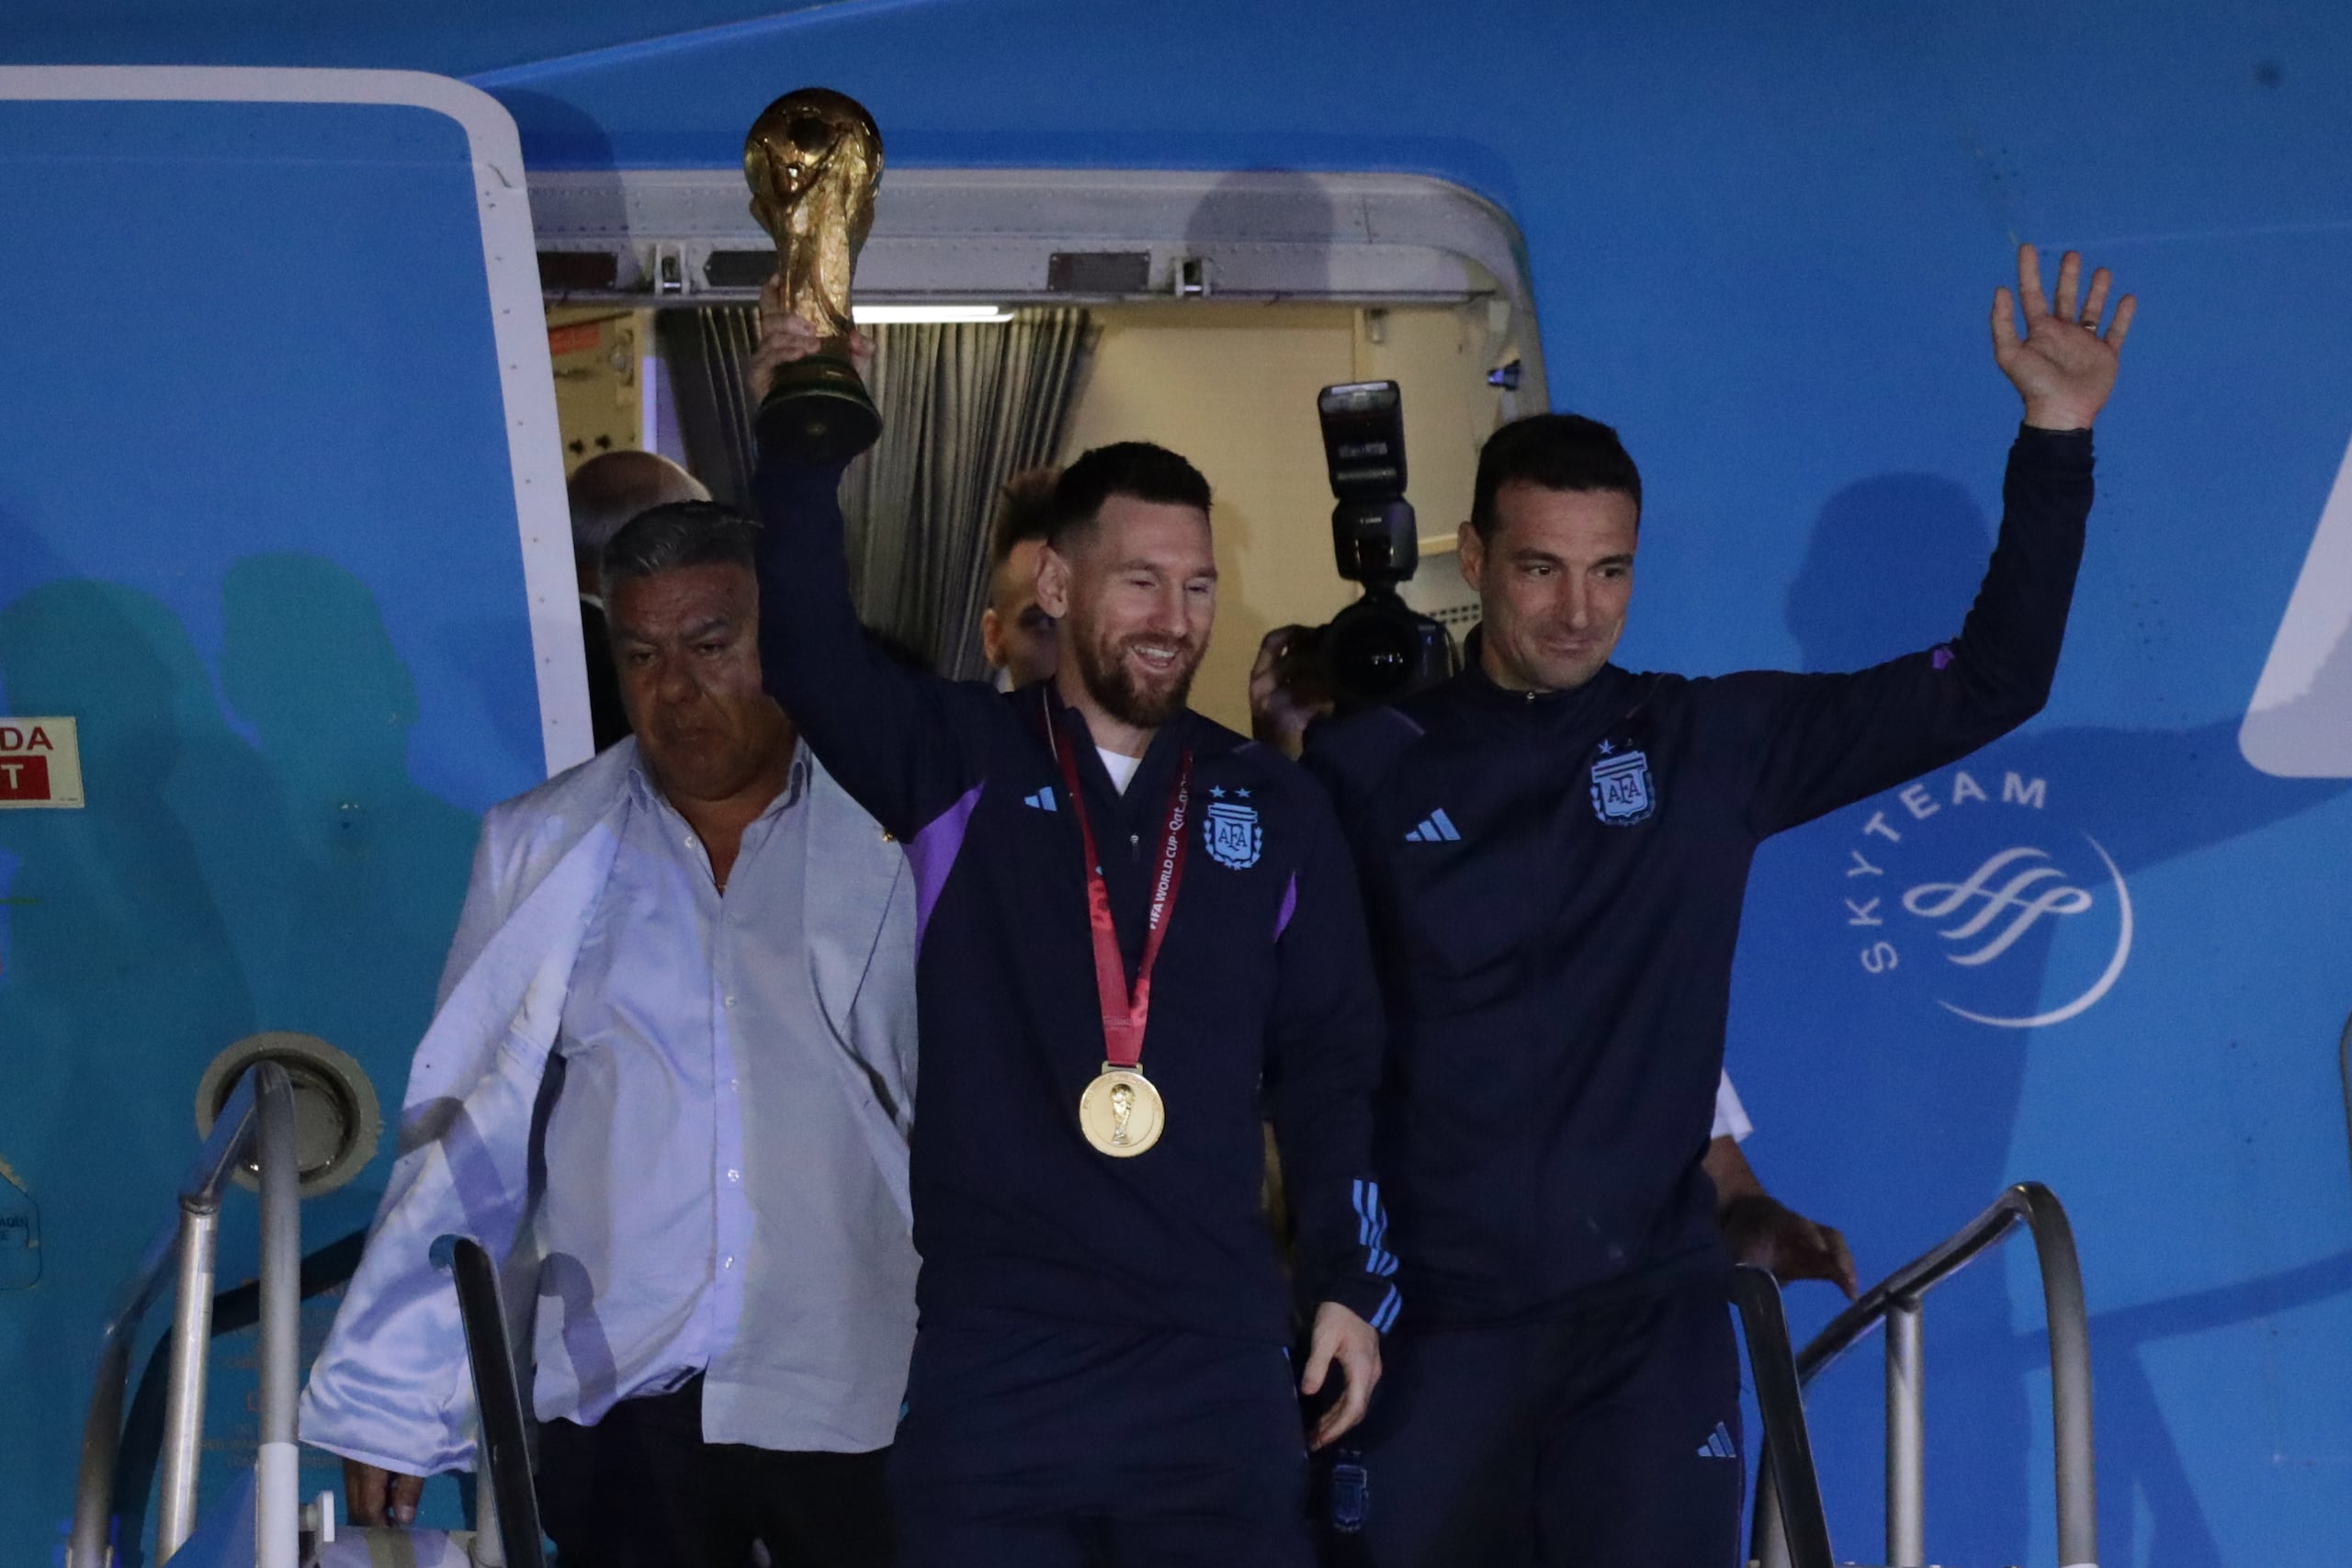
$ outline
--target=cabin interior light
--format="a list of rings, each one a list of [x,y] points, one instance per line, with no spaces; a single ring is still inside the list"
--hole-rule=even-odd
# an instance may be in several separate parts
[[[1002,306],[990,304],[854,304],[852,312],[856,322],[862,325],[931,323],[1001,322],[1012,320],[1013,311]]]

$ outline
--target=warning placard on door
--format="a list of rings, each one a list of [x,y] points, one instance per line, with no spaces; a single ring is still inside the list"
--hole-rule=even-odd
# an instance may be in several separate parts
[[[79,808],[85,806],[79,757],[76,721],[72,717],[0,718],[0,808]]]

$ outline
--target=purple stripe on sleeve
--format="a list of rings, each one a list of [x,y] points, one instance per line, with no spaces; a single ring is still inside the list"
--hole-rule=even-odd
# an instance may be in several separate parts
[[[1295,913],[1297,900],[1297,879],[1295,872],[1290,878],[1278,911],[1273,935],[1276,942],[1280,940]]]
[[[961,848],[971,815],[985,786],[985,781],[973,786],[950,807],[920,829],[905,849],[915,878],[918,899],[918,949],[936,904]]]

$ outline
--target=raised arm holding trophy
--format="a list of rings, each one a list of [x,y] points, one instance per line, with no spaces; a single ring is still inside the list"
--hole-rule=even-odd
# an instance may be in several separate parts
[[[1029,1568],[1105,1559],[1171,1568],[1311,1568],[1304,1442],[1332,1441],[1363,1416],[1379,1373],[1380,1336],[1401,1312],[1371,1158],[1373,1095],[1381,1059],[1380,993],[1344,840],[1328,800],[1295,764],[1190,710],[1186,695],[1213,629],[1216,570],[1207,480],[1177,453],[1129,441],[1080,456],[1057,482],[1036,587],[1067,639],[1057,675],[1013,694],[907,669],[875,649],[854,612],[839,488],[845,458],[816,460],[775,408],[820,355],[862,353],[838,295],[827,318],[797,280],[844,277],[854,233],[785,206],[775,225],[786,266],[763,290],[761,342],[746,373],[766,407],[754,491],[761,513],[759,603],[764,680],[816,759],[905,851],[916,892],[921,1102],[910,1158],[919,1334],[890,1463],[899,1568]],[[762,118],[781,127],[751,160],[816,200],[827,187],[793,106],[838,99],[796,94]],[[1298,1240],[1289,1280],[1258,1206],[1270,1110]]]
[[[753,122],[745,139],[744,169],[752,195],[750,210],[775,242],[785,310],[814,327],[822,340],[817,353],[777,367],[756,417],[761,448],[820,465],[845,462],[872,445],[880,432],[879,415],[852,360],[851,281],[854,262],[869,233],[884,163],[883,141],[873,118],[854,99],[831,89],[803,88],[776,98]]]

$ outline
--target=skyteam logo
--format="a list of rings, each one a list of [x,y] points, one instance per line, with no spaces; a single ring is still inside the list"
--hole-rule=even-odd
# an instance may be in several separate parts
[[[1638,750],[1616,751],[1613,743],[1604,740],[1599,747],[1600,757],[1590,770],[1590,797],[1598,818],[1610,825],[1630,825],[1645,820],[1655,812],[1657,801],[1645,755]]]
[[[2119,865],[2095,836],[2049,820],[2047,779],[1984,770],[1984,783],[1966,768],[1908,784],[1862,819],[1842,870],[1844,926],[1860,936],[1856,960],[1866,974],[1917,987],[1934,1006],[1972,1023],[2023,1031],[2062,1023],[2085,1012],[2109,994],[2125,970],[2133,941],[2134,915],[2129,886]]]
[[[1256,807],[1242,803],[1250,793],[1245,789],[1233,790],[1234,800],[1224,799],[1227,792],[1221,787],[1211,788],[1212,799],[1204,818],[1204,847],[1212,859],[1229,869],[1245,870],[1256,864],[1262,850],[1263,833]]]

